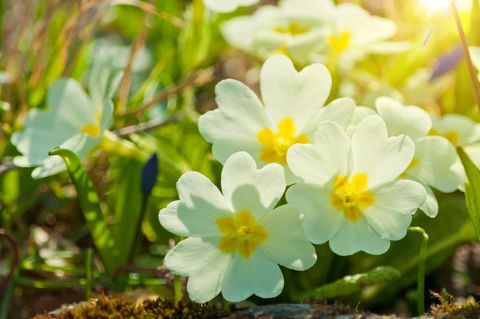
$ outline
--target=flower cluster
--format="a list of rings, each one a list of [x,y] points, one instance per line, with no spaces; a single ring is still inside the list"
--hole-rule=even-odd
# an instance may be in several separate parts
[[[233,19],[224,24],[222,29],[225,38],[230,45],[265,59],[276,53],[286,54],[298,63],[305,64],[310,62],[337,63],[345,67],[349,67],[357,60],[370,53],[385,53],[396,52],[405,48],[405,44],[400,43],[386,42],[396,34],[396,25],[390,20],[372,15],[359,6],[351,3],[335,5],[331,0],[281,0],[278,6],[263,6],[251,16],[244,16]]]
[[[180,198],[159,213],[160,223],[168,230],[186,238],[167,254],[164,264],[179,275],[189,276],[187,289],[192,299],[199,302],[211,300],[221,291],[225,299],[232,301],[244,300],[253,294],[264,298],[277,296],[283,288],[283,278],[278,265],[297,270],[305,270],[314,264],[316,257],[312,244],[328,243],[332,251],[340,255],[350,255],[360,251],[375,255],[384,253],[390,248],[390,242],[403,239],[418,208],[431,217],[437,216],[438,208],[433,189],[448,193],[464,187],[465,174],[454,146],[478,142],[478,126],[459,116],[433,117],[417,106],[405,106],[391,98],[378,98],[375,109],[355,105],[351,99],[341,98],[326,105],[332,82],[328,71],[322,64],[313,64],[298,72],[290,59],[283,55],[274,55],[264,63],[260,77],[261,101],[253,91],[238,81],[224,80],[216,86],[217,109],[200,116],[199,131],[212,145],[214,157],[224,164],[221,179],[221,191],[201,174],[193,172],[184,174],[176,185]],[[285,192],[286,204],[277,206]]]

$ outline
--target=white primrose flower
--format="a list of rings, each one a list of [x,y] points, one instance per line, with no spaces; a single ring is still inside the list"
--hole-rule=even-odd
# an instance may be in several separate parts
[[[187,238],[176,245],[165,257],[165,266],[180,275],[188,277],[187,288],[191,300],[202,303],[211,300],[221,292],[225,299],[232,302],[238,302],[246,299],[253,294],[263,298],[271,298],[279,295],[283,289],[284,281],[279,265],[300,271],[310,268],[316,261],[315,249],[305,238],[300,215],[287,205],[274,208],[285,191],[286,185],[282,167],[277,164],[270,164],[258,170],[252,157],[243,151],[231,156],[225,163],[221,178],[222,193],[204,176],[196,172],[185,173],[178,181],[177,186],[180,200],[171,203],[159,213],[160,223],[170,232]]]
[[[303,222],[307,239],[316,245],[329,241],[330,249],[340,255],[350,255],[360,251],[372,254],[381,254],[389,250],[390,240],[399,240],[405,236],[412,219],[412,215],[426,199],[425,187],[416,182],[399,178],[413,159],[415,146],[410,137],[404,135],[393,137],[388,137],[385,123],[379,115],[371,115],[360,122],[355,129],[351,138],[346,133],[338,124],[331,122],[321,123],[315,137],[314,144],[306,145],[294,145],[287,154],[288,164],[294,174],[304,181],[290,187],[286,195],[288,204],[305,216]]]
[[[399,101],[389,98],[383,97],[376,100],[376,105],[377,111],[386,123],[389,136],[396,136],[402,134],[409,136],[415,143],[415,155],[403,175],[403,177],[415,180],[419,182],[426,188],[427,194],[427,199],[424,204],[420,207],[429,217],[435,217],[438,212],[438,204],[431,188],[435,188],[445,193],[449,193],[462,188],[465,181],[465,176],[457,154],[455,149],[445,137],[428,135],[432,130],[432,122],[429,114],[422,109],[416,106],[404,106]]]
[[[33,178],[42,178],[56,174],[66,169],[63,160],[57,156],[50,157],[48,154],[51,149],[57,146],[73,151],[81,158],[85,157],[88,153],[100,140],[103,133],[109,126],[112,118],[113,106],[111,102],[106,100],[101,104],[95,104],[85,92],[78,82],[72,79],[62,78],[52,83],[49,88],[47,99],[47,110],[34,109],[30,110],[26,117],[23,130],[12,134],[11,142],[22,155],[14,158],[13,163],[19,167],[36,167],[31,174]]]
[[[395,23],[385,18],[374,16],[356,4],[347,3],[337,5],[335,9],[334,19],[331,19],[332,26],[326,42],[323,48],[319,53],[318,59],[322,62],[326,59],[332,59],[346,68],[351,67],[355,61],[360,59],[370,53],[391,53],[405,50],[407,46],[405,43],[386,42],[396,34],[397,29]]]
[[[480,124],[465,116],[458,114],[447,114],[443,116],[431,115],[432,121],[432,130],[430,131],[430,135],[434,135],[442,136],[449,140],[454,147],[461,146],[477,166],[480,167]],[[461,163],[459,159],[459,167]]]
[[[293,145],[299,143],[303,144],[311,142],[318,125],[323,120],[331,120],[347,125],[355,108],[354,102],[349,99],[340,99],[336,100],[326,107],[323,106],[330,92],[331,84],[331,78],[327,68],[319,64],[314,64],[304,68],[301,72],[297,72],[291,61],[284,55],[275,55],[267,60],[261,70],[260,80],[263,104],[251,89],[240,82],[233,80],[223,80],[216,87],[216,101],[218,105],[218,109],[208,112],[199,118],[199,131],[206,140],[213,144],[213,153],[215,158],[223,163],[229,156],[238,151],[245,151],[252,155],[260,166],[270,163],[278,163],[286,166],[286,155],[289,148]],[[288,184],[293,181],[293,177],[287,167],[286,172]]]
[[[235,18],[225,23],[222,27],[223,36],[230,45],[265,60],[275,53],[282,53],[288,56],[298,63],[305,64],[311,60],[311,56],[320,45],[325,42],[332,15],[333,5],[331,1],[323,0],[285,0],[280,2],[278,6],[263,6],[252,15]]]
[[[228,13],[236,10],[237,8],[245,6],[250,6],[256,4],[260,0],[204,0],[205,5],[211,10],[215,12],[222,13]]]

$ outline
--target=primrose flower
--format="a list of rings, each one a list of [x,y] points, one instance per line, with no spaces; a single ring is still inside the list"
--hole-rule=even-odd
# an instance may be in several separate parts
[[[427,199],[424,204],[420,207],[429,217],[435,217],[438,212],[438,204],[431,188],[435,188],[445,193],[449,193],[462,188],[465,181],[465,176],[455,149],[447,139],[441,136],[432,136],[432,122],[429,114],[417,106],[404,106],[399,101],[389,98],[384,97],[377,99],[376,104],[377,111],[386,123],[389,136],[396,136],[402,134],[409,136],[415,143],[415,155],[403,175],[403,177],[420,182],[426,189],[427,193]]]
[[[280,2],[278,6],[263,6],[252,15],[235,18],[228,21],[222,27],[223,36],[230,45],[253,55],[266,59],[277,52],[288,56],[298,63],[305,64],[311,60],[312,53],[317,49],[320,44],[325,42],[330,20],[332,15],[333,5],[329,0],[285,0]]]
[[[385,123],[379,115],[371,115],[362,120],[355,129],[351,138],[347,134],[338,124],[331,122],[321,123],[315,137],[314,143],[309,145],[294,145],[289,151],[287,157],[288,164],[294,174],[303,181],[290,187],[286,195],[288,204],[304,215],[304,226],[307,239],[316,245],[329,241],[330,249],[340,255],[349,255],[362,251],[372,254],[382,254],[388,250],[391,240],[399,240],[405,236],[412,219],[412,215],[426,199],[425,187],[416,182],[399,178],[412,160],[415,152],[415,146],[410,137],[404,135],[388,137]]]
[[[432,115],[432,130],[430,131],[430,135],[436,135],[445,137],[455,147],[461,146],[477,166],[480,167],[480,124],[463,115],[457,114],[445,114],[447,115],[440,116]],[[461,165],[460,160],[459,161],[459,165]]]
[[[244,6],[250,6],[256,4],[260,0],[226,0],[228,1],[222,0],[204,0],[205,5],[211,10],[220,13],[228,13],[234,11],[238,8]]]
[[[66,169],[64,162],[60,157],[56,156],[49,157],[48,152],[56,146],[74,151],[79,157],[85,157],[88,153],[100,140],[104,130],[108,128],[112,117],[113,107],[112,103],[106,100],[101,104],[95,104],[85,92],[78,82],[72,79],[63,78],[52,83],[49,88],[47,99],[48,110],[31,109],[26,116],[23,130],[13,134],[11,139],[12,143],[22,155],[14,158],[13,163],[20,167],[36,167],[32,173],[32,178],[42,178],[56,174]]]
[[[263,298],[271,298],[279,295],[283,289],[284,281],[279,265],[296,270],[306,270],[316,262],[315,250],[305,237],[301,222],[301,217],[288,204],[275,208],[286,187],[282,166],[275,164],[270,164],[258,170],[252,157],[243,151],[231,156],[225,163],[221,178],[222,193],[204,176],[196,172],[185,173],[176,184],[180,200],[173,202],[159,213],[160,223],[170,232],[187,238],[179,243],[167,253],[164,262],[167,268],[182,276],[188,276],[187,290],[191,299],[197,302],[208,302],[221,292],[226,300],[236,302],[244,300],[253,294]]]
[[[261,89],[264,105],[257,97],[253,91],[240,82],[233,80],[225,80],[219,83],[216,88],[216,101],[218,105],[218,109],[208,112],[199,118],[199,131],[207,141],[213,144],[213,153],[215,158],[223,163],[229,156],[238,151],[246,151],[262,166],[268,163],[278,163],[285,166],[287,150],[294,144],[303,144],[311,142],[318,125],[323,120],[330,120],[340,122],[348,122],[355,108],[354,102],[349,99],[337,99],[327,107],[323,107],[331,89],[331,78],[327,68],[320,64],[314,64],[304,68],[301,72],[297,72],[289,59],[282,55],[277,55],[268,59],[262,68],[260,78]],[[287,182],[292,183],[290,171],[286,167]]]
[[[322,63],[325,56],[345,67],[349,67],[356,61],[362,58],[369,53],[389,53],[401,51],[406,48],[406,43],[385,42],[395,35],[397,29],[395,23],[385,18],[374,16],[356,4],[346,3],[336,5],[334,16],[335,18],[331,20],[332,25],[325,44],[323,48],[319,53],[319,58]]]

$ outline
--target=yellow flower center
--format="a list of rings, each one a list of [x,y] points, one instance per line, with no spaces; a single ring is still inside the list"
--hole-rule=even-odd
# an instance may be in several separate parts
[[[335,54],[339,54],[341,53],[350,47],[351,43],[351,35],[349,32],[345,31],[337,35],[333,35],[328,38],[328,41],[332,51]]]
[[[406,176],[407,171],[414,168],[415,167],[419,164],[419,160],[415,157],[413,157],[412,160],[406,169],[400,176],[400,177],[405,178]]]
[[[258,245],[259,245],[268,238],[268,234],[262,226],[258,224],[254,216],[248,211],[241,211],[232,216],[226,216],[217,218],[217,226],[219,230],[224,235],[220,238],[219,245],[219,249],[223,252],[228,253],[232,253],[238,250],[241,256],[247,259],[249,259]]]
[[[303,134],[295,135],[296,127],[291,117],[287,117],[280,121],[278,125],[278,133],[274,133],[270,128],[261,129],[257,134],[257,138],[262,147],[260,156],[261,160],[267,163],[271,163],[275,162],[284,165],[286,164],[286,155],[289,148],[293,145],[299,143],[304,144],[310,142],[307,136]]]
[[[300,35],[306,33],[310,30],[309,28],[301,25],[297,22],[295,21],[290,23],[286,26],[278,26],[274,28],[275,32],[279,33],[293,36]]]
[[[445,138],[451,142],[455,147],[456,145],[457,147],[459,138],[457,132],[452,130],[442,134],[438,130],[434,129],[431,129],[429,133],[429,135],[437,136],[441,136]]]
[[[86,124],[81,128],[81,132],[85,134],[89,135],[93,137],[97,137],[100,136],[100,129],[98,125],[94,124]]]
[[[336,176],[333,186],[333,192],[331,196],[331,203],[336,209],[344,214],[345,218],[353,222],[358,221],[362,216],[362,209],[365,209],[371,206],[375,200],[372,192],[368,191],[368,175],[361,173],[356,175],[350,180],[345,176]]]

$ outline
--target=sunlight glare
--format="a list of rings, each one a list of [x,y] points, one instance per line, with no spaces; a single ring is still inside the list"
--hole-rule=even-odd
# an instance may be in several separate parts
[[[449,0],[419,0],[420,2],[423,6],[431,11],[434,11],[445,10],[448,8],[449,4]]]

